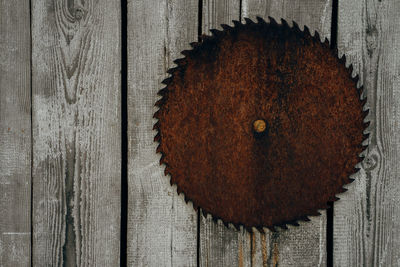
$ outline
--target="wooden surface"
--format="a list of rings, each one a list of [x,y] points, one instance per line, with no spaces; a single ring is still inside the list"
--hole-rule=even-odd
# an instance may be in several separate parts
[[[197,215],[191,204],[186,204],[182,196],[177,195],[176,186],[171,187],[168,177],[164,176],[163,167],[159,163],[160,155],[155,153],[157,145],[153,140],[155,133],[153,126],[156,121],[152,117],[157,108],[153,105],[159,97],[157,93],[162,87],[161,81],[166,77],[166,70],[174,66],[173,60],[182,57],[180,51],[189,48],[189,43],[197,40],[197,34],[198,2],[193,0],[165,1],[151,0],[128,1],[128,116],[129,120],[128,129],[128,141],[129,145],[128,160],[129,189],[128,196],[128,229],[127,260],[129,266],[195,266],[197,258]]]
[[[205,33],[223,23],[231,24],[231,20],[257,16],[283,18],[319,31],[322,37],[330,37],[332,0],[287,0],[283,1],[261,0],[175,0],[127,0],[127,26],[121,29],[121,1],[31,1],[0,1],[0,266],[119,266],[121,252],[126,250],[128,266],[324,266],[328,265],[326,235],[327,219],[325,214],[299,226],[264,234],[236,231],[199,214],[176,193],[176,186],[171,187],[155,152],[153,124],[154,105],[167,69],[174,66],[173,60],[180,57],[179,51],[189,48],[189,42],[196,41],[199,33]],[[339,0],[338,17],[338,51],[346,54],[362,78],[360,82],[367,90],[371,136],[367,156],[355,181],[335,204],[333,226],[333,266],[396,266],[400,264],[400,182],[400,127],[400,2],[393,0]],[[128,242],[120,248],[121,184],[121,101],[128,101],[128,156],[128,217],[126,233]],[[128,97],[121,99],[121,30],[127,32],[127,69]]]
[[[0,0],[0,7],[0,266],[30,266],[30,241],[31,237],[30,220],[31,198],[31,137],[30,110],[31,106],[30,81],[30,17],[29,2],[23,0],[17,1]]]
[[[32,1],[32,81],[33,173],[33,212],[32,223],[33,231],[32,260],[34,266],[119,266],[120,208],[121,182],[120,82],[120,4],[116,1],[55,1]]]
[[[345,53],[350,62],[354,65],[355,73],[359,73],[361,77],[360,84],[364,85],[368,99],[367,106],[371,109],[367,119],[371,122],[369,129],[370,137],[368,144],[367,156],[362,164],[360,173],[355,176],[356,180],[346,188],[350,190],[340,196],[341,200],[335,204],[334,215],[334,266],[399,266],[400,262],[399,238],[400,232],[400,163],[400,87],[400,1],[340,0],[339,5],[338,34],[338,45],[340,53]]]

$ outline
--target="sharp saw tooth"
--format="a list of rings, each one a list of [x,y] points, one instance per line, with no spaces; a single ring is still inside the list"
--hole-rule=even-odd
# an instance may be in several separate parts
[[[314,33],[314,37],[321,42],[321,39],[319,34],[318,31],[315,31]]]
[[[309,29],[305,24],[304,26],[304,32],[306,35],[310,35],[311,37],[311,34]]]
[[[272,17],[270,16],[268,16],[269,19],[271,24],[274,25],[278,25],[277,21]]]
[[[289,28],[289,26],[286,20],[282,18],[281,19],[281,24],[284,26]]]
[[[254,24],[254,22],[249,18],[244,18],[244,19],[246,23],[246,24],[251,25],[249,24]]]
[[[210,30],[214,36],[218,36],[222,35],[222,31],[220,31],[216,29],[212,29]]]
[[[226,24],[221,24],[221,26],[224,30],[229,31],[233,28],[232,27]]]
[[[266,24],[266,21],[262,18],[258,16],[256,18],[258,23],[261,24]]]
[[[241,27],[242,25],[239,21],[235,20],[232,20],[233,23],[235,27]]]
[[[292,21],[293,27],[293,29],[297,32],[301,32],[299,25],[294,21]]]

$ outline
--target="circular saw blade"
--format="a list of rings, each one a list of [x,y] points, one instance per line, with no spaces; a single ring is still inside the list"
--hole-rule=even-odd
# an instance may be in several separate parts
[[[186,201],[192,201],[195,208],[200,208],[226,224],[241,225],[251,231],[253,226],[261,231],[263,227],[283,226],[307,219],[308,215],[319,215],[318,210],[327,208],[327,202],[336,200],[335,194],[345,191],[342,186],[351,182],[350,175],[356,171],[354,167],[359,161],[359,154],[364,150],[362,143],[366,136],[362,134],[365,128],[363,106],[365,102],[360,100],[362,90],[357,88],[357,79],[351,76],[352,69],[346,68],[344,57],[339,59],[335,50],[330,49],[328,41],[322,43],[317,32],[313,37],[306,26],[302,32],[297,25],[290,27],[283,19],[280,25],[271,18],[269,24],[258,18],[257,24],[247,18],[245,24],[234,21],[235,27],[223,25],[224,31],[212,30],[213,36],[203,36],[201,42],[192,44],[193,50],[182,51],[184,58],[176,60],[177,67],[169,70],[171,76],[162,82],[167,86],[158,93],[163,97],[155,104],[160,108],[153,116],[159,120],[154,127],[159,131],[154,139],[160,143],[156,151],[162,154],[160,162],[166,165],[165,174],[171,174],[171,184],[177,184],[178,193],[184,192]]]

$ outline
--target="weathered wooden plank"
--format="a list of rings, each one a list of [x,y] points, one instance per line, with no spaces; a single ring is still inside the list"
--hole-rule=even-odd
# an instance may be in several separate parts
[[[249,233],[242,228],[238,231],[232,227],[228,228],[220,221],[214,222],[209,214],[206,219],[202,214],[200,222],[200,256],[199,260],[200,266],[250,266],[251,237]]]
[[[129,144],[128,161],[128,178],[129,186],[127,259],[129,266],[195,266],[197,258],[197,215],[191,204],[186,204],[181,195],[177,195],[176,186],[171,187],[169,177],[165,177],[163,173],[164,166],[159,166],[160,155],[155,153],[157,145],[153,140],[156,133],[153,129],[155,120],[151,118],[157,109],[154,105],[158,98],[157,93],[162,87],[161,81],[165,78],[167,69],[174,66],[173,60],[182,57],[178,52],[189,48],[189,43],[197,40],[198,0],[165,1],[149,0],[128,1],[128,140]]]
[[[339,4],[338,33],[338,46],[340,53],[345,53],[349,63],[353,64],[355,73],[359,73],[368,98],[367,106],[370,110],[367,120],[372,121],[367,131],[370,133],[369,146],[360,171],[352,184],[347,186],[349,191],[341,195],[341,200],[335,204],[334,213],[334,266],[398,266],[400,262],[400,197],[400,184],[398,180],[400,173],[400,75],[400,2],[393,0],[388,1],[352,0],[340,0]]]
[[[121,160],[120,103],[120,63],[121,59],[120,46],[120,3],[116,1],[45,1],[32,1],[32,31],[33,151],[33,226],[32,262],[36,266],[119,266]]]
[[[209,215],[206,219],[202,214],[200,217],[200,251],[199,260],[200,266],[250,266],[250,234],[242,229],[239,232],[232,228],[225,227],[221,222],[215,223]],[[221,29],[220,24],[226,24],[232,25],[232,20],[240,20],[240,0],[230,1],[203,0],[202,12],[202,34],[210,34],[209,29]]]
[[[251,257],[253,266],[322,266],[326,265],[326,212],[322,211],[322,216],[316,217],[311,217],[311,222],[300,223],[300,227],[290,227],[289,230],[280,230],[276,233],[272,233],[268,231],[266,235],[255,232],[252,236],[252,250]],[[243,0],[242,5],[242,17],[248,17],[254,20],[257,15],[266,19],[269,16],[273,17],[278,21],[282,18],[286,19],[290,25],[292,20],[296,21],[300,26],[307,25],[311,31],[317,30],[320,34],[322,38],[330,38],[331,18],[332,5],[331,0],[320,1],[318,0],[306,1],[294,0],[286,1],[271,1]]]
[[[14,1],[0,0],[0,134],[0,256],[0,266],[30,266],[30,244],[31,238],[30,219],[31,197],[31,119],[30,112],[31,106],[30,83],[30,18],[29,1]]]
[[[202,9],[203,13],[202,14],[202,34],[210,34],[209,30],[219,28],[221,24],[232,24],[232,20],[240,20],[240,0],[203,0],[202,3],[203,4]]]

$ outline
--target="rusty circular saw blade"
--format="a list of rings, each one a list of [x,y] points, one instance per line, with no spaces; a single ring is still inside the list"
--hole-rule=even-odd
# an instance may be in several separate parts
[[[283,19],[281,24],[270,18],[269,24],[259,17],[257,23],[247,19],[245,24],[234,21],[235,27],[223,25],[223,31],[211,30],[213,36],[203,36],[200,42],[192,44],[193,50],[182,51],[184,58],[176,60],[177,67],[169,70],[171,76],[162,82],[167,86],[158,93],[163,97],[155,104],[160,108],[153,116],[158,120],[154,127],[158,132],[155,139],[159,144],[157,151],[162,154],[160,163],[165,164],[165,174],[171,174],[171,184],[176,184],[178,193],[183,192],[186,201],[192,201],[195,209],[200,208],[215,219],[220,219],[226,224],[231,223],[237,227],[241,225],[251,232],[254,227],[262,231],[264,226],[273,230],[275,226],[296,225],[298,220],[308,220],[308,216],[319,215],[318,210],[327,208],[327,202],[337,200],[335,195],[346,190],[342,187],[353,180],[348,177],[356,171],[355,166],[360,160],[359,155],[366,148],[361,145],[366,137],[362,131],[368,126],[363,122],[366,112],[362,110],[366,100],[361,100],[361,88],[357,89],[357,77],[352,79],[352,68],[346,68],[345,57],[338,58],[336,50],[330,49],[328,41],[321,42],[318,33],[311,35],[307,27],[302,32],[295,22],[292,28]],[[254,131],[253,125],[259,125],[260,120],[263,132]]]

